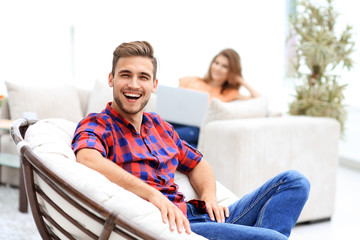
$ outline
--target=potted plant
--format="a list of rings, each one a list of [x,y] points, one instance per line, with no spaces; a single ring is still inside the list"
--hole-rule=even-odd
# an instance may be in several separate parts
[[[345,28],[340,34],[336,34],[334,27],[337,19],[338,13],[334,11],[332,4],[332,0],[327,0],[327,6],[323,7],[317,7],[311,4],[309,0],[298,2],[296,13],[290,17],[290,24],[292,31],[290,35],[295,43],[294,47],[296,51],[295,66],[296,78],[302,80],[300,85],[296,85],[296,89],[295,99],[290,103],[289,112],[292,115],[298,115],[321,116],[335,118],[340,122],[342,134],[347,113],[343,102],[344,98],[343,92],[346,86],[339,84],[339,76],[333,73],[336,67],[341,66],[349,70],[353,67],[353,62],[350,56],[353,51],[354,43],[352,40],[352,27],[348,25]]]

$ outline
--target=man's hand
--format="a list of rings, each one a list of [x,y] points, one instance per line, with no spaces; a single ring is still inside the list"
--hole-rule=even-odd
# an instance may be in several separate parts
[[[198,164],[188,175],[191,183],[194,188],[200,197],[206,204],[206,209],[209,216],[212,221],[216,221],[221,223],[225,223],[225,217],[229,217],[229,211],[228,207],[219,206],[216,199],[216,184],[214,175],[212,170],[209,164],[203,158]]]
[[[228,207],[221,206],[215,201],[208,201],[210,202],[206,202],[206,209],[209,216],[212,221],[216,221],[215,220],[220,223],[224,223],[225,221],[225,217],[228,218],[229,216],[229,211]]]
[[[180,209],[164,196],[162,193],[158,192],[158,194],[154,194],[153,196],[149,198],[149,202],[156,206],[161,212],[163,222],[166,223],[169,221],[170,231],[174,231],[176,226],[179,233],[182,233],[183,229],[185,228],[186,233],[190,234],[191,230],[189,222]]]

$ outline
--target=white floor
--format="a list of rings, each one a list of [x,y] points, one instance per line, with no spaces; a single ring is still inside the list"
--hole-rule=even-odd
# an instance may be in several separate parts
[[[299,225],[294,228],[290,237],[290,240],[311,240],[315,239],[338,240],[347,239],[345,240],[360,239],[360,171],[352,170],[341,166],[338,171],[335,208],[335,213],[330,221],[312,224]]]

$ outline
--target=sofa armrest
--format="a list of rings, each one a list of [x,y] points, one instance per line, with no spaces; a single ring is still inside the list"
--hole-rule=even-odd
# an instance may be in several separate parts
[[[279,117],[283,116],[283,113],[279,111],[269,109],[267,115],[267,117]]]
[[[334,205],[335,185],[338,162],[338,143],[340,136],[340,125],[336,120],[328,118],[302,117],[276,117],[272,118],[264,118],[217,121],[211,122],[204,127],[201,132],[199,149],[215,171],[215,178],[240,197],[258,187],[270,178],[283,171],[291,169],[295,169],[301,172],[310,180],[312,188],[309,200],[303,212],[306,216],[301,219],[306,220],[317,219],[330,217],[333,211]]]

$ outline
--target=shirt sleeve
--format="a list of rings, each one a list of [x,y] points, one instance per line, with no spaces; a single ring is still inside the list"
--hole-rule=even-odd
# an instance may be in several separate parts
[[[171,125],[169,124],[171,127],[173,136],[173,140],[174,140],[179,150],[179,154],[178,158],[179,162],[177,169],[178,170],[183,173],[188,174],[194,168],[195,168],[202,158],[202,154],[196,149],[194,148],[185,141],[180,139],[180,138],[177,133]]]
[[[87,148],[94,149],[98,151],[105,157],[107,156],[108,148],[106,141],[103,140],[106,134],[106,124],[102,119],[91,114],[87,117],[81,121],[79,123],[75,131],[74,136],[72,142],[72,148],[75,153],[81,149]]]

